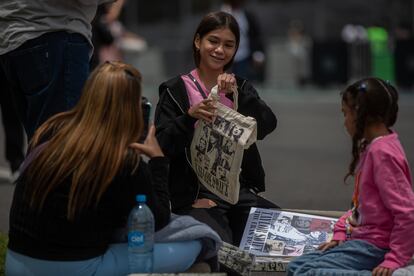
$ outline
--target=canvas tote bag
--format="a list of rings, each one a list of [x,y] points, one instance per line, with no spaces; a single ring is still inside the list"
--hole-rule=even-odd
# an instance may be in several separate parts
[[[229,108],[219,102],[218,87],[213,87],[209,96],[214,102],[217,109],[216,116],[212,123],[207,122],[203,120],[198,120],[191,145],[191,160],[193,168],[197,175],[198,179],[205,188],[227,202],[234,204],[238,203],[240,186],[239,177],[244,150],[256,141],[257,137],[257,127],[256,120],[251,117],[247,117],[237,112],[237,102],[238,94],[236,86],[233,90],[234,109]]]

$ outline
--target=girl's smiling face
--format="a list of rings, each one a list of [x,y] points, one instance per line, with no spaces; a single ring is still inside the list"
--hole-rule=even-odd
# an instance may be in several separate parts
[[[222,72],[224,66],[230,62],[236,52],[236,37],[229,28],[222,28],[211,31],[201,38],[197,34],[197,36],[194,42],[196,47],[200,53],[200,67],[212,70],[221,70]]]

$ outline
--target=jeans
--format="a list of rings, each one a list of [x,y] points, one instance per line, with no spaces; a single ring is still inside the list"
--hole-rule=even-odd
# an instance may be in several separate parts
[[[14,105],[10,93],[6,89],[8,88],[3,86],[0,95],[0,104],[2,121],[4,129],[5,137],[5,147],[6,158],[9,164],[12,173],[16,172],[19,168],[24,159],[24,140],[25,136],[23,126],[22,126],[16,113]],[[0,72],[0,85],[4,85],[5,81],[2,74]]]
[[[351,240],[323,252],[319,250],[299,257],[291,261],[288,266],[287,275],[300,275],[309,276],[313,275],[328,276],[348,276],[365,275],[370,276],[372,270],[384,260],[384,256],[388,251],[377,247],[367,242],[360,240]]]
[[[79,34],[60,31],[45,34],[26,42],[18,48],[0,56],[0,79],[6,80],[1,85],[5,87],[4,91],[10,91],[16,106],[17,113],[26,131],[29,140],[40,125],[54,114],[72,109],[79,99],[83,86],[89,74],[89,55],[91,47],[85,37]]]
[[[408,265],[408,266],[397,269],[392,275],[395,276],[410,276],[414,275],[414,265]]]
[[[5,276],[44,276],[53,275],[66,276],[79,275],[86,276],[90,275],[109,276],[124,276],[129,273],[128,254],[127,243],[120,243],[116,244],[111,244],[104,255],[91,259],[79,261],[53,261],[36,259],[8,250],[6,255]],[[193,264],[201,250],[203,244],[198,240],[170,243],[156,243],[154,246],[154,273],[163,273],[184,272]]]

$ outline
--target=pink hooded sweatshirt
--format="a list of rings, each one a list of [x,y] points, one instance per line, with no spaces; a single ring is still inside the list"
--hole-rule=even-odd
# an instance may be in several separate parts
[[[352,232],[347,235],[347,219],[351,214],[351,210],[343,215],[335,225],[333,240],[364,240],[380,248],[389,250],[380,266],[393,269],[405,266],[413,256],[414,250],[414,195],[412,187],[412,181],[409,166],[403,149],[395,132],[391,134],[374,139],[361,155],[356,172],[359,179],[359,190],[354,192],[358,199],[358,209],[359,217],[356,226],[352,227]]]

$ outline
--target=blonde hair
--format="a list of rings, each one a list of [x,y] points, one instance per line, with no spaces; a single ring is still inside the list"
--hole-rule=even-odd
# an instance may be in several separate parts
[[[84,87],[81,98],[75,108],[69,111],[57,114],[44,123],[36,132],[30,144],[31,150],[47,139],[47,145],[32,161],[27,169],[27,195],[30,195],[30,205],[40,210],[51,191],[70,180],[67,211],[67,218],[72,220],[80,209],[90,206],[93,201],[96,206],[113,179],[125,163],[129,144],[138,141],[143,129],[143,122],[141,106],[141,75],[139,71],[130,65],[119,62],[107,62],[96,68],[91,74]],[[139,160],[138,153],[134,152],[131,157],[133,164],[137,165]]]

